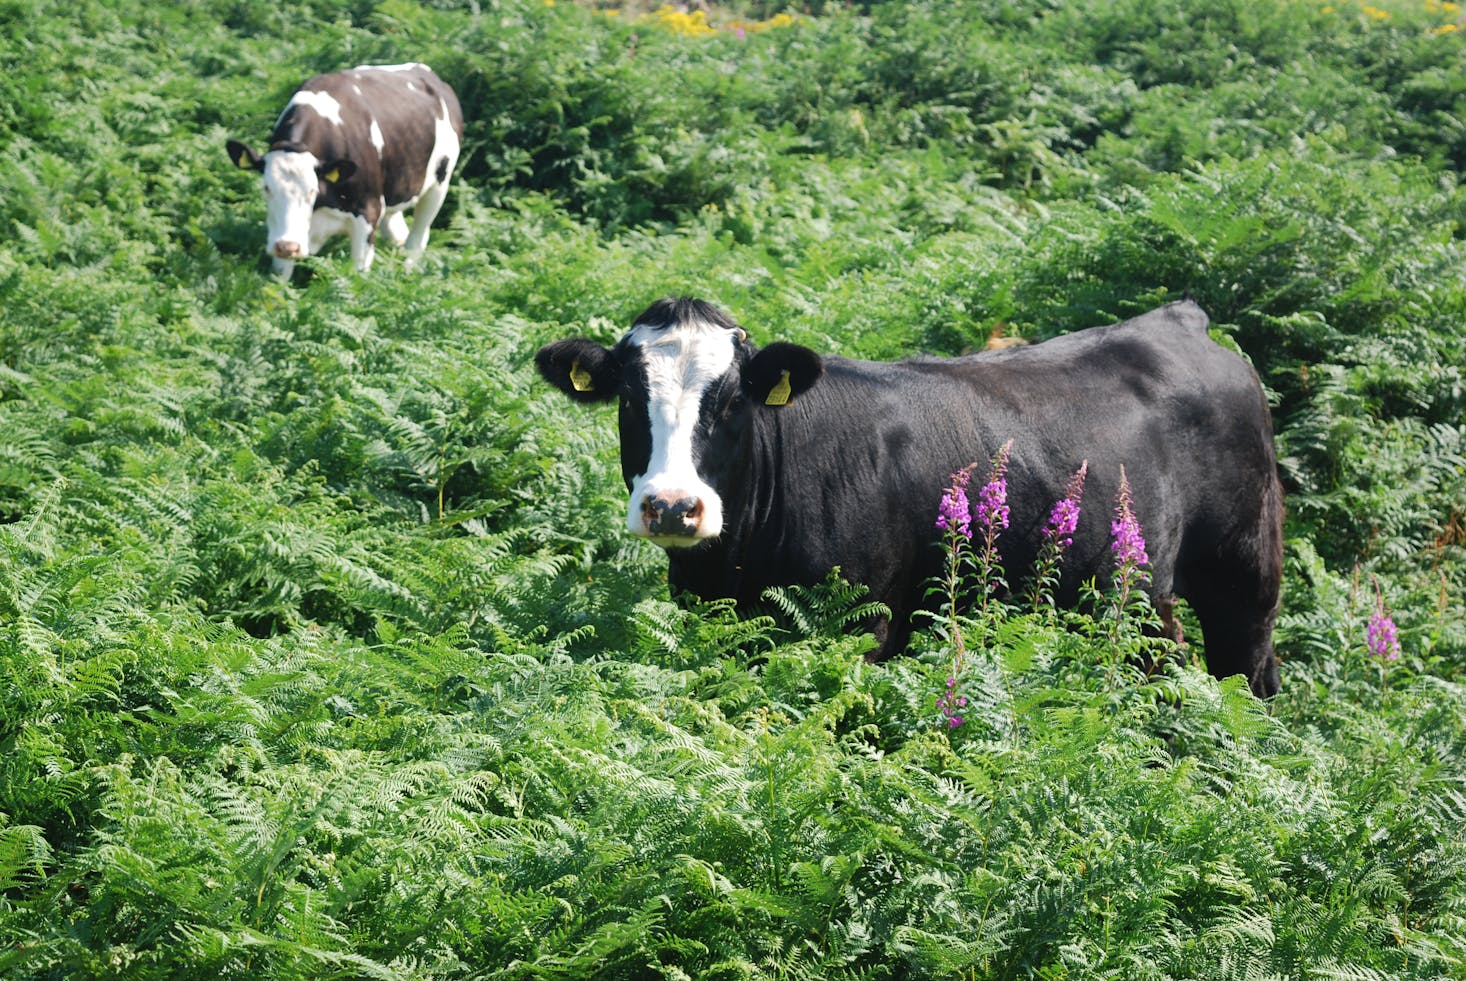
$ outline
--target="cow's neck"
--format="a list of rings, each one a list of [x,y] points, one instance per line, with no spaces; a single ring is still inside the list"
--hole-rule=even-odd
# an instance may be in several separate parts
[[[783,441],[778,416],[769,413],[755,420],[750,446],[745,452],[747,463],[741,470],[744,480],[723,492],[724,532],[716,539],[687,550],[669,550],[669,582],[675,590],[686,590],[704,599],[733,598],[744,609],[761,601],[759,584],[767,575],[767,566],[780,560],[776,553],[783,534],[783,504],[778,495],[785,467],[779,451]]]

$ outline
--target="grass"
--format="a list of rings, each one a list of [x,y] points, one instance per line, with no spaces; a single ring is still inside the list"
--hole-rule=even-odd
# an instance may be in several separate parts
[[[766,3],[711,10],[709,35],[648,9],[612,14],[565,2],[116,5],[19,0],[0,6],[0,830],[0,970],[8,977],[535,977],[1466,978],[1466,760],[1463,386],[1463,49],[1447,4],[884,4],[792,10]],[[973,606],[927,625],[905,659],[865,664],[858,586],[780,589],[758,619],[668,602],[662,555],[620,531],[624,502],[611,415],[571,407],[534,377],[533,350],[569,333],[611,341],[652,298],[687,291],[721,304],[761,343],[787,339],[862,358],[961,353],[997,335],[1036,339],[1126,316],[1189,292],[1212,314],[1216,337],[1250,357],[1270,391],[1288,500],[1282,694],[1266,703],[1201,671],[1199,646],[1139,677],[1104,612],[1054,621],[1025,607]],[[256,181],[227,165],[226,138],[259,139],[297,82],[322,69],[412,59],[427,61],[460,92],[469,123],[461,172],[419,274],[388,249],[363,279],[339,245],[283,286],[269,278]],[[1400,628],[1401,659],[1382,663],[1364,648],[1376,581]],[[964,725],[948,729],[936,703],[965,630]]]

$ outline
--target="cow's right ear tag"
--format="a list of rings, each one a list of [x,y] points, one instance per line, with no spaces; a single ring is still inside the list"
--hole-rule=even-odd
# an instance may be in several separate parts
[[[593,390],[593,382],[591,374],[581,366],[579,361],[575,360],[572,364],[569,375],[573,388],[579,392],[589,392]]]
[[[236,162],[237,167],[241,169],[254,169],[247,155],[241,153]]]
[[[782,406],[788,403],[792,393],[789,377],[790,373],[788,369],[783,369],[779,381],[771,388],[764,403],[769,406]]]
[[[322,176],[327,184],[333,184],[337,183],[340,177],[340,172],[338,168],[334,168]]]

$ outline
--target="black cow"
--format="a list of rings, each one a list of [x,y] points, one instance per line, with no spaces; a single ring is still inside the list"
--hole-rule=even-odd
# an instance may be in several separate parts
[[[374,259],[376,231],[383,230],[396,245],[406,245],[406,265],[413,266],[424,253],[431,224],[444,201],[461,146],[463,119],[455,92],[424,64],[368,66],[313,77],[297,89],[278,118],[263,158],[239,141],[229,140],[226,149],[237,167],[262,171],[267,208],[267,249],[278,277],[288,280],[297,259],[316,253],[330,236],[349,233],[355,268],[366,273]],[[402,211],[415,208],[410,234]]]
[[[876,363],[827,356],[784,342],[757,349],[729,316],[709,303],[683,298],[654,302],[612,349],[582,338],[543,346],[535,359],[543,376],[578,402],[619,399],[622,471],[630,492],[628,529],[668,549],[671,588],[751,607],[770,585],[820,582],[835,565],[891,609],[891,621],[877,626],[878,657],[898,653],[910,638],[910,618],[942,560],[933,519],[950,474],[1013,439],[1007,480],[1011,525],[998,540],[1006,570],[1016,579],[1032,566],[1045,520],[1081,461],[1089,463],[1082,518],[1065,558],[1059,601],[1072,603],[1080,581],[1113,569],[1108,547],[1113,503],[1124,466],[1151,557],[1151,596],[1168,620],[1174,595],[1187,599],[1201,623],[1209,671],[1219,677],[1242,673],[1259,696],[1275,694],[1280,683],[1271,637],[1280,597],[1282,505],[1268,405],[1252,367],[1207,338],[1208,316],[1188,299],[1119,324],[1079,331],[1035,345],[963,356]]]

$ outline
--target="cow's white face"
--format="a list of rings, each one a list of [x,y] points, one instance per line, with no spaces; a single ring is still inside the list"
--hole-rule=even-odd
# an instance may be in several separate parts
[[[314,154],[308,152],[276,150],[266,153],[264,158],[263,185],[267,208],[267,228],[266,251],[276,259],[291,260],[308,256],[311,248],[311,223],[319,188],[320,178],[317,171],[320,162]]]
[[[634,403],[641,403],[650,440],[649,455],[645,471],[631,476],[626,526],[632,534],[648,538],[665,547],[686,547],[721,534],[725,515],[720,494],[700,475],[698,465],[707,443],[699,444],[708,427],[703,414],[717,411],[709,399],[727,382],[743,332],[698,319],[675,323],[638,323],[624,340],[625,346],[639,355],[632,362],[640,372],[642,385],[632,385]],[[642,425],[637,406],[623,403],[623,443],[642,434],[625,433],[625,427]]]

